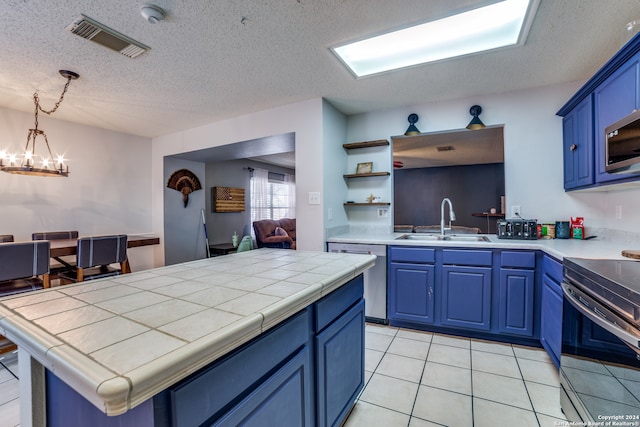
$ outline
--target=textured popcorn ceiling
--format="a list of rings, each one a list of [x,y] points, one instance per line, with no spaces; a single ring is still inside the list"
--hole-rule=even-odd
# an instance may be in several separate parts
[[[168,19],[155,25],[148,24],[139,13],[140,3],[129,0],[88,1],[72,0],[2,0],[0,23],[0,107],[32,112],[32,93],[37,89],[45,109],[57,98],[64,82],[56,70],[69,69],[78,72],[82,77],[71,85],[67,98],[54,117],[97,127],[152,137],[256,111],[322,96],[347,114],[422,103],[587,79],[621,47],[624,23],[640,17],[639,0],[542,0],[525,46],[412,68],[407,70],[356,80],[330,52],[330,46],[488,3],[484,0],[161,0],[152,2],[168,11]],[[150,51],[133,60],[64,30],[81,13],[151,47]]]

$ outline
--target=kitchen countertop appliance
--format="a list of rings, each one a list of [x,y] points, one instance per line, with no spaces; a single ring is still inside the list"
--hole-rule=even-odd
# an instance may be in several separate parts
[[[328,251],[342,253],[369,254],[376,255],[377,258],[374,266],[364,272],[365,319],[369,322],[384,324],[388,324],[387,313],[387,286],[386,253],[386,245],[368,244],[334,243],[328,243]]]
[[[535,240],[537,239],[537,220],[527,219],[513,218],[511,219],[502,219],[497,221],[496,234],[499,239]]]
[[[617,260],[564,258],[563,263],[563,292],[562,351],[560,359],[560,398],[562,410],[569,421],[583,423],[579,425],[608,425],[595,423],[618,422],[622,425],[640,426],[640,262],[629,260]]]

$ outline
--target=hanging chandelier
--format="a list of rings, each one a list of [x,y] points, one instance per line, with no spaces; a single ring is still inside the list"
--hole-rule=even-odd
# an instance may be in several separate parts
[[[0,151],[0,170],[7,173],[38,176],[51,176],[68,177],[69,172],[68,165],[65,165],[63,156],[59,155],[54,159],[47,137],[44,131],[38,128],[38,113],[41,112],[50,115],[56,111],[60,105],[69,86],[71,81],[79,78],[79,74],[71,71],[63,70],[59,70],[60,75],[68,80],[65,85],[59,99],[51,110],[46,110],[41,107],[37,91],[34,93],[33,98],[35,106],[35,123],[34,128],[29,129],[24,153],[21,157],[15,154],[9,154],[4,151]],[[48,152],[41,156],[39,164],[36,163],[36,144],[38,136],[43,138]]]

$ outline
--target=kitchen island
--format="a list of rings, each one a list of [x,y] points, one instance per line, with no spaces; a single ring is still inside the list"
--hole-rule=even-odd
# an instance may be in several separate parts
[[[347,414],[363,384],[364,317],[361,274],[375,264],[375,256],[267,249],[252,251],[169,266],[110,278],[50,289],[0,300],[0,332],[18,344],[22,426],[57,425],[195,425],[217,422],[231,424],[243,418],[286,413],[278,409],[280,404],[297,399],[299,411],[288,411],[313,424],[332,424]],[[357,364],[350,368],[330,365],[341,361]]]

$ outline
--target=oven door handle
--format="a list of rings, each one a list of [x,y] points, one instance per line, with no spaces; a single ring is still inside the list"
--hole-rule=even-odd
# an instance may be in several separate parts
[[[636,351],[640,351],[640,335],[631,333],[612,322],[602,317],[596,313],[586,308],[573,293],[572,291],[580,293],[580,298],[584,299],[595,307],[601,305],[566,282],[562,282],[562,286],[564,295],[574,308],[590,320],[617,337]],[[598,308],[598,311],[605,311],[606,315],[611,317],[623,324],[627,324],[624,320],[609,310],[602,308]]]

